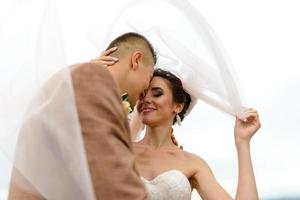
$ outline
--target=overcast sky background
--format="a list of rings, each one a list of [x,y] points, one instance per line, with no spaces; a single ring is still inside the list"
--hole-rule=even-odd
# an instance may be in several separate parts
[[[262,127],[252,140],[251,146],[253,163],[259,192],[261,197],[300,196],[300,134],[299,124],[300,120],[300,62],[299,58],[300,46],[300,2],[296,0],[211,0],[207,1],[201,0],[191,0],[192,4],[197,7],[213,28],[221,39],[233,62],[239,77],[248,105],[255,108],[259,111]],[[199,155],[208,162],[221,185],[234,196],[237,183],[237,164],[233,133],[234,119],[200,101],[181,127],[176,127],[175,134],[179,142],[183,144],[185,149]],[[87,38],[88,31],[95,28],[96,23],[95,17],[99,17],[99,22],[105,30],[107,24],[103,20],[108,21],[115,16],[117,11],[126,1],[111,0],[113,1],[80,0],[76,1],[60,0],[57,4],[63,35],[63,39],[68,64],[89,60],[99,53],[91,44]],[[0,151],[0,199],[6,199],[7,190],[10,171],[10,164]],[[9,7],[9,1],[0,0],[1,4]],[[5,11],[0,9],[0,20],[4,15]],[[195,194],[193,199],[200,199]]]

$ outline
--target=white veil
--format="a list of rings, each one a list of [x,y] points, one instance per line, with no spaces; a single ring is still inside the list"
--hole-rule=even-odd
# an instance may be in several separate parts
[[[80,125],[78,120],[69,68],[63,68],[65,64],[63,44],[55,7],[53,1],[43,0],[33,0],[29,1],[15,1],[11,2],[9,11],[1,23],[0,48],[1,62],[6,64],[1,66],[1,75],[0,89],[1,93],[0,106],[0,147],[10,160],[14,160],[14,173],[12,179],[14,185],[35,195],[39,195],[46,199],[95,199],[87,164],[86,157],[81,135]]]
[[[147,37],[153,45],[158,55],[158,62],[156,67],[172,72],[182,80],[184,87],[192,97],[192,103],[187,113],[187,115],[199,98],[203,101],[224,112],[242,119],[246,117],[245,109],[246,105],[235,73],[231,63],[222,45],[212,29],[196,8],[191,5],[189,1],[173,0],[154,0],[150,1],[144,0],[132,0],[124,8],[117,18],[114,20],[112,28],[108,33],[107,39],[98,42],[97,37],[92,38],[93,43],[98,47],[108,46],[106,42],[110,41],[122,33],[132,31],[140,33]],[[100,30],[98,33],[92,35],[100,35]]]
[[[47,199],[95,199],[93,188],[88,168],[78,119],[69,69],[65,67],[63,41],[53,1],[47,0],[16,0],[7,4],[8,11],[0,18],[0,61],[7,64],[1,66],[0,92],[2,96],[0,100],[0,147],[14,163],[15,170],[32,185],[34,189],[26,187],[22,179],[17,177],[13,179],[15,184],[40,195]],[[201,15],[188,1],[176,0],[132,0],[112,23],[112,28],[108,31],[107,38],[103,37],[103,30],[94,32],[91,39],[100,51],[104,50],[110,40],[125,32],[132,31],[138,32],[144,35],[150,40],[158,54],[159,61],[157,67],[173,72],[182,80],[184,87],[193,99],[193,104],[200,99],[224,112],[244,118],[245,116],[242,98],[234,72],[222,46],[209,26]]]

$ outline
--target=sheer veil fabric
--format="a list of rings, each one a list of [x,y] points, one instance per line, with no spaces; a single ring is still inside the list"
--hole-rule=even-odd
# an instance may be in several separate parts
[[[80,125],[78,120],[69,68],[65,68],[65,53],[55,6],[51,0],[33,0],[29,1],[16,1],[12,2],[10,11],[1,23],[0,44],[1,63],[6,63],[1,66],[1,94],[0,104],[1,132],[0,147],[13,163],[14,167],[13,183],[25,190],[46,199],[95,199],[87,164],[85,151],[82,140]]]
[[[14,168],[20,176],[13,179],[13,183],[49,199],[95,199],[93,188],[88,168],[77,114],[69,68],[66,67],[65,54],[59,21],[53,1],[47,0],[25,0],[23,1],[13,1],[7,6],[9,10],[0,18],[0,52],[1,64],[0,85],[1,96],[0,103],[0,147],[14,164]],[[244,102],[235,73],[226,53],[212,29],[198,11],[188,1],[174,0],[132,0],[124,7],[116,18],[111,21],[111,27],[105,35],[103,30],[92,31],[89,37],[95,46],[102,52],[109,42],[120,34],[131,31],[143,34],[150,40],[158,54],[158,67],[172,72],[182,80],[184,87],[193,99],[189,112],[199,99],[224,112],[241,118],[245,118]],[[34,190],[24,187],[24,178],[33,186]]]
[[[203,101],[224,112],[242,119],[246,117],[245,109],[246,105],[236,74],[229,58],[223,46],[214,32],[199,11],[190,4],[189,1],[171,0],[156,0],[152,1],[142,0],[134,0],[129,2],[114,21],[112,27],[109,31],[105,40],[100,41],[94,36],[100,34],[100,30],[96,35],[94,32],[93,42],[99,48],[108,44],[103,42],[108,42],[124,32],[134,31],[143,34],[151,41],[158,55],[158,63],[156,67],[172,72],[182,80],[185,89],[192,97],[193,101],[187,114],[191,111],[198,99]]]

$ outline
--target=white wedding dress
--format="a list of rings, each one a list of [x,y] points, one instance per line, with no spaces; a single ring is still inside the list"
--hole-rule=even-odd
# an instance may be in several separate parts
[[[169,170],[159,175],[153,179],[152,180],[148,180],[143,177],[141,177],[141,178],[145,185],[147,191],[148,199],[149,200],[190,200],[191,198],[192,188],[189,181],[185,175],[181,172],[178,170]]]

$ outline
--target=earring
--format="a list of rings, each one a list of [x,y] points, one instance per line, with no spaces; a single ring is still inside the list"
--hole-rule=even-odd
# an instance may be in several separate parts
[[[176,121],[179,126],[181,125],[181,119],[178,113],[176,116]]]

